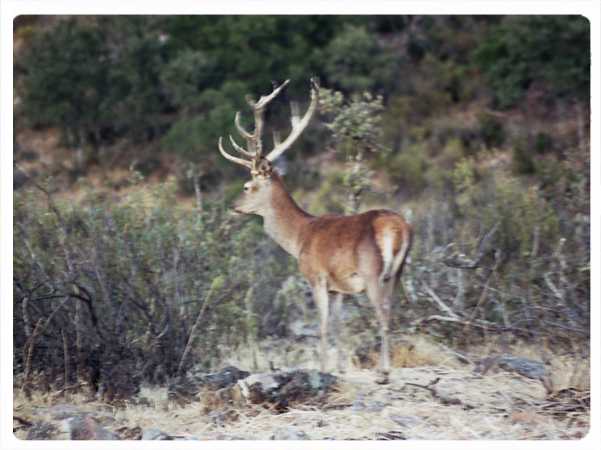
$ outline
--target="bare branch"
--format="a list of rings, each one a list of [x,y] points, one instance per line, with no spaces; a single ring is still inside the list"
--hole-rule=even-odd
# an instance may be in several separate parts
[[[455,319],[459,319],[459,316],[449,308],[431,288],[424,282],[423,287],[424,289],[439,307],[443,311],[447,313],[451,318]]]
[[[474,259],[468,259],[464,254],[456,254],[443,259],[444,264],[450,267],[462,269],[468,269],[472,270],[480,267],[480,262],[485,255],[492,246],[492,239],[501,223],[497,222],[479,241],[476,256]],[[450,244],[446,249],[450,248],[455,244]]]

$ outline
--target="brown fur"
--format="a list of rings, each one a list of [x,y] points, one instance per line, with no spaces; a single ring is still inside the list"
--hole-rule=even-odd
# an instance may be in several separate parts
[[[351,216],[331,215],[315,217],[302,210],[287,192],[279,175],[274,170],[269,177],[256,177],[245,185],[245,192],[236,203],[235,209],[243,213],[257,214],[263,217],[265,231],[283,248],[299,260],[299,269],[311,285],[321,320],[321,369],[325,370],[327,354],[327,324],[329,312],[329,292],[338,292],[335,304],[339,305],[342,294],[357,293],[365,291],[374,307],[380,324],[382,337],[380,371],[382,375],[381,382],[388,382],[389,362],[388,326],[390,321],[390,300],[400,276],[411,242],[411,228],[399,214],[388,210],[373,210]],[[339,353],[338,367],[341,371],[341,358]],[[335,306],[335,312],[340,308]]]
[[[377,278],[383,269],[382,248],[383,243],[381,237],[384,231],[393,232],[393,256],[398,253],[403,239],[408,233],[408,224],[396,213],[386,210],[373,210],[361,214],[346,216],[328,215],[311,219],[301,230],[301,251],[299,257],[299,267],[302,274],[312,283],[322,276],[327,280],[328,290],[343,293],[356,293],[365,291],[367,279],[373,277]],[[348,283],[349,277],[359,277],[363,283],[362,288],[352,288]]]
[[[218,142],[219,151],[226,159],[250,169],[252,180],[244,184],[244,192],[235,204],[235,210],[241,213],[258,215],[263,217],[265,231],[285,250],[299,260],[300,269],[311,285],[315,302],[319,310],[321,338],[321,370],[325,370],[327,358],[327,327],[329,311],[329,292],[337,292],[333,309],[336,317],[339,313],[343,294],[366,292],[375,310],[381,332],[380,383],[388,382],[390,359],[388,332],[391,311],[390,302],[411,244],[411,228],[400,215],[388,210],[375,210],[349,216],[328,215],[320,217],[314,217],[302,210],[287,192],[280,177],[273,168],[272,162],[292,145],[308,124],[317,106],[319,86],[315,79],[311,79],[311,102],[302,120],[293,111],[292,130],[286,140],[276,143],[274,149],[263,157],[261,144],[265,106],[287,85],[288,80],[256,102],[250,101],[255,117],[255,128],[252,134],[241,127],[238,113],[235,119],[236,128],[248,143],[248,149],[241,148],[230,136],[232,146],[251,160],[232,156],[224,150],[221,137]],[[338,369],[342,370],[340,352],[338,350]]]

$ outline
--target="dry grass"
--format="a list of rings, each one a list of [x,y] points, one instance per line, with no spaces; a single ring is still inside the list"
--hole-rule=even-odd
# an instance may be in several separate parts
[[[576,439],[585,435],[589,425],[588,411],[555,414],[541,407],[547,400],[547,393],[541,381],[528,379],[516,374],[492,370],[483,376],[473,373],[473,365],[460,363],[453,351],[423,336],[405,336],[395,341],[390,385],[381,386],[375,383],[376,374],[373,369],[362,369],[350,364],[337,387],[320,406],[297,405],[278,415],[266,405],[238,406],[219,404],[212,395],[183,407],[168,403],[166,389],[144,387],[139,395],[147,401],[118,408],[97,402],[85,403],[83,396],[73,395],[69,399],[37,394],[28,402],[19,392],[15,393],[15,414],[28,419],[48,420],[48,406],[59,403],[70,403],[85,411],[105,411],[105,426],[115,431],[121,427],[157,428],[175,436],[195,436],[203,440],[228,439],[270,439],[276,430],[281,428],[305,432],[312,439],[376,439],[392,435],[409,439]],[[257,351],[258,371],[268,370],[270,361],[280,368],[293,367],[315,368],[316,360],[312,344],[286,346],[263,342]],[[588,361],[566,356],[550,358],[547,368],[552,372],[554,385],[558,390],[567,387],[585,389],[589,386]],[[249,369],[252,355],[241,349],[223,363]],[[537,359],[537,347],[522,346],[510,350],[516,355]],[[473,358],[488,356],[493,349],[485,345],[468,355]],[[433,385],[435,394],[428,387]]]

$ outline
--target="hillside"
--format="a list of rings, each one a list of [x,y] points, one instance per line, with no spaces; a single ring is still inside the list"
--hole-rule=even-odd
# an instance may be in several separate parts
[[[588,431],[590,393],[590,147],[588,22],[577,16],[108,16],[48,17],[22,16],[15,24],[14,254],[13,318],[16,433],[20,438],[77,439],[69,427],[78,422],[115,438],[138,439],[155,427],[166,435],[213,439],[578,439]],[[341,319],[347,372],[333,371],[333,389],[294,404],[304,388],[286,388],[283,403],[240,401],[239,383],[211,393],[192,388],[184,404],[174,400],[195,376],[210,377],[230,365],[257,377],[297,371],[315,381],[318,358],[318,311],[308,283],[299,273],[297,262],[265,235],[261,219],[235,216],[231,209],[250,173],[219,155],[218,138],[229,134],[247,144],[234,124],[235,111],[242,111],[240,127],[253,130],[253,116],[247,103],[267,94],[284,79],[292,80],[265,112],[264,147],[270,148],[291,131],[290,111],[308,109],[312,76],[319,77],[318,109],[297,142],[273,163],[297,203],[312,214],[348,214],[382,207],[401,213],[414,229],[413,244],[391,304],[392,373],[390,385],[375,384],[376,362],[381,344],[378,321],[365,294],[346,295]]]

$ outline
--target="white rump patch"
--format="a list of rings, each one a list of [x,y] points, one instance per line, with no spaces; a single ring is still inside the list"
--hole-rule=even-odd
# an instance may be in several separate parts
[[[380,281],[383,282],[391,276],[391,269],[393,261],[393,253],[394,235],[390,230],[385,230],[382,234],[380,241],[380,249],[382,254],[383,262],[383,268],[382,272],[380,276]]]

